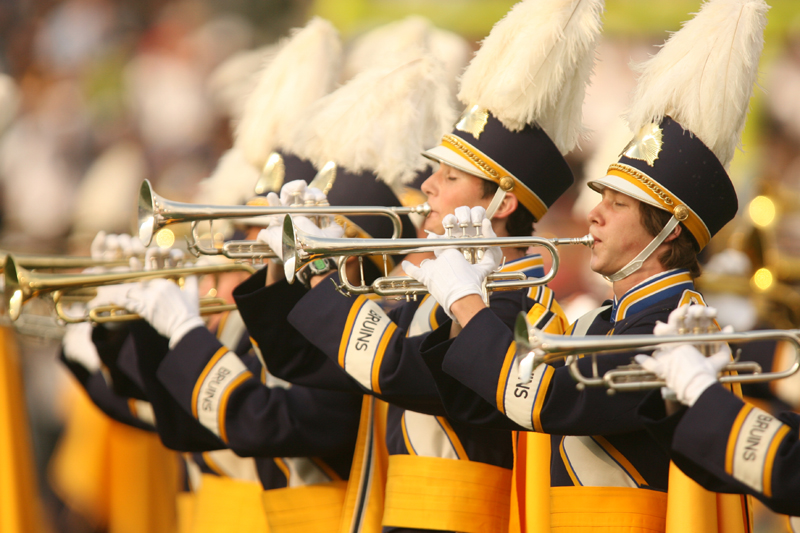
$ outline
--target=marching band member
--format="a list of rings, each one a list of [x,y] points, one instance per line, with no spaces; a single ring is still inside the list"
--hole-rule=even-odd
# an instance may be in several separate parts
[[[321,349],[328,362],[306,351],[291,358],[288,350],[276,351],[278,356],[264,355],[271,370],[288,380],[314,380],[325,386],[342,386],[329,368],[331,362],[343,368],[362,391],[390,402],[387,443],[390,455],[384,523],[388,531],[412,530],[504,531],[508,527],[511,445],[508,433],[479,430],[446,419],[440,401],[417,350],[425,334],[444,321],[446,314],[433,297],[399,306],[387,314],[366,298],[348,299],[337,293],[328,281],[317,275],[313,279],[310,293],[283,282],[259,289],[265,294],[258,308],[265,329],[271,321],[275,339],[295,329]],[[599,4],[581,5],[576,25],[589,23],[590,42],[584,46],[577,35],[560,40],[561,32],[576,7],[574,2],[537,7],[535,2],[524,2],[509,18],[512,31],[534,20],[547,20],[548,46],[569,50],[579,57],[564,70],[549,71],[530,91],[522,114],[531,113],[545,124],[554,124],[548,133],[522,119],[514,133],[480,108],[470,109],[442,145],[427,154],[441,163],[440,169],[422,185],[433,211],[423,227],[441,232],[443,219],[465,203],[499,207],[490,226],[499,234],[529,235],[535,222],[572,182],[572,176],[561,154],[574,146],[580,124],[573,121],[558,122],[555,117],[564,107],[580,110],[582,90],[591,63],[592,45],[598,31]],[[558,325],[561,319],[550,291],[544,287],[529,293],[521,291],[493,295],[492,302],[511,324],[517,312],[538,307],[534,314]],[[335,103],[336,92],[329,97],[331,108],[316,113],[315,128],[333,130],[319,116],[328,118],[352,145],[346,112],[362,117],[351,108]],[[538,257],[525,257],[521,250],[507,249],[508,267],[530,269],[529,275],[543,276]],[[466,148],[466,137],[481,137],[480,149],[490,150],[496,159],[493,169],[479,167],[467,156],[479,148]],[[521,59],[527,73],[549,60],[536,52]],[[379,94],[381,86],[355,89],[341,98],[349,103],[355,94]],[[537,49],[538,42],[528,33],[519,48]],[[479,211],[459,210],[459,220],[468,220]],[[238,295],[244,286],[235,292],[246,321],[248,313]],[[368,124],[358,124],[367,133],[380,130]],[[497,168],[511,168],[515,173],[498,174]],[[564,85],[575,92],[562,99]],[[485,502],[465,509],[464,501]],[[328,158],[325,151],[309,158]],[[436,496],[444,492],[454,495],[450,499]],[[290,310],[288,323],[279,321]],[[381,115],[381,123],[396,123]],[[457,483],[456,479],[472,480],[471,484]],[[427,480],[412,486],[414,478]],[[345,334],[354,331],[347,344]],[[329,279],[338,282],[336,273]],[[547,169],[541,176],[535,171]]]
[[[140,382],[154,413],[161,439],[168,447],[194,452],[188,464],[190,481],[197,481],[192,531],[245,529],[283,531],[299,527],[309,531],[337,531],[345,483],[349,473],[359,417],[360,395],[293,387],[271,376],[253,353],[247,332],[237,312],[228,313],[216,328],[216,336],[203,326],[198,314],[197,290],[190,290],[194,282],[188,280],[183,291],[167,280],[153,280],[142,287],[130,288],[112,299],[138,312],[157,328],[132,324],[132,335],[121,351],[117,362]],[[294,35],[262,73],[260,84],[248,103],[235,146],[262,165],[269,157],[268,147],[275,145],[276,131],[335,80],[339,61],[333,56],[340,47],[334,30],[327,22],[316,19]],[[201,189],[209,199],[234,196],[235,182],[237,152],[235,148]],[[282,158],[280,168],[310,182],[314,168],[296,158]],[[308,56],[324,59],[322,66],[311,61],[308,69],[297,69],[297,62]],[[294,94],[295,107],[288,107],[287,96]],[[233,274],[220,276],[220,282],[229,282]],[[234,455],[256,456],[256,460]],[[237,282],[227,284],[231,290]]]
[[[639,355],[635,358],[644,368],[653,372],[664,380],[679,402],[689,407],[667,417],[660,392],[651,393],[640,406],[639,412],[646,422],[647,430],[663,444],[681,470],[708,490],[752,494],[776,512],[800,516],[800,502],[797,497],[800,492],[800,415],[788,412],[773,415],[738,398],[717,381],[720,371],[731,359],[730,349],[723,343],[715,354],[705,358],[693,345],[673,345],[656,350],[652,356]],[[671,313],[667,324],[658,324],[655,334],[674,334],[676,320],[689,328],[704,318],[712,319],[717,316],[714,308],[687,309],[682,307]]]
[[[712,0],[644,66],[628,121],[637,134],[605,176],[589,183],[603,198],[588,216],[595,242],[590,267],[612,282],[615,298],[571,325],[568,334],[618,335],[651,332],[655,322],[683,303],[703,303],[691,280],[700,273],[695,255],[737,212],[737,198],[726,171],[743,127],[755,79],[767,7],[761,0]],[[516,379],[519,368],[511,331],[471,295],[450,307],[465,329],[453,340],[436,331],[421,346],[450,413],[463,420],[509,427],[462,387],[472,389],[517,427],[551,434],[551,481],[549,522],[540,514],[528,519],[527,528],[548,531],[551,527],[626,528],[630,530],[746,530],[746,502],[702,492],[669,468],[668,458],[633,415],[641,395],[619,394],[609,398],[602,390],[577,391],[568,369],[542,365],[534,370],[531,382]],[[600,371],[629,362],[632,353],[603,358]],[[590,361],[580,362],[585,373]]]

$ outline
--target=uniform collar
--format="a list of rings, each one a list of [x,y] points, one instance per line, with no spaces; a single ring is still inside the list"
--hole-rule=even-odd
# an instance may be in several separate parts
[[[611,322],[616,323],[665,299],[680,294],[685,290],[694,290],[693,282],[688,270],[682,269],[675,269],[660,273],[645,280],[632,288],[618,301],[615,296],[611,312]]]
[[[538,254],[531,254],[505,263],[500,272],[514,272],[519,271],[524,272],[528,278],[541,278],[545,276],[544,263],[542,256]]]

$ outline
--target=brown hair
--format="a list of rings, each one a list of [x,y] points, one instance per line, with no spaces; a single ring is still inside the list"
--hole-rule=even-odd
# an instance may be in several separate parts
[[[694,238],[685,226],[681,225],[682,231],[678,237],[667,243],[669,249],[658,258],[662,266],[668,270],[679,268],[688,270],[693,280],[701,275],[701,268],[697,258],[698,246]],[[640,201],[640,220],[647,232],[654,237],[660,233],[671,217],[671,213]]]
[[[534,230],[535,217],[519,202],[517,209],[509,215],[506,221],[506,230],[509,236],[531,236]],[[498,184],[488,180],[483,180],[483,198],[494,195],[498,188]]]

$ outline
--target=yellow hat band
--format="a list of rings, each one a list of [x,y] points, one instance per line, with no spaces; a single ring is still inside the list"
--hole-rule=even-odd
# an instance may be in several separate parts
[[[447,134],[442,138],[441,145],[451,150],[457,154],[467,159],[482,172],[486,179],[497,183],[499,187],[508,192],[513,192],[521,204],[530,211],[538,222],[546,213],[548,208],[534,192],[513,175],[480,151],[462,139],[452,134]]]
[[[630,166],[619,163],[615,163],[610,166],[607,172],[608,175],[620,178],[635,186],[655,201],[665,210],[673,214],[690,232],[696,240],[701,250],[707,245],[711,237],[709,230],[699,216],[676,196],[660,184],[639,170]]]

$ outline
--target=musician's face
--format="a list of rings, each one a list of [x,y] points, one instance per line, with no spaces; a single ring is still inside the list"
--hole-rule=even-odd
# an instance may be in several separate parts
[[[493,196],[483,197],[483,184],[484,180],[445,164],[441,164],[438,170],[431,175],[421,186],[422,192],[426,194],[428,203],[431,208],[430,214],[424,221],[423,229],[443,235],[442,218],[448,214],[454,214],[456,208],[462,206],[480,206],[487,208]]]
[[[600,202],[589,214],[590,232],[595,240],[592,250],[590,266],[593,271],[603,275],[609,276],[617,272],[641,252],[650,242],[654,238],[646,230],[641,222],[639,201],[631,197],[606,187],[602,193],[602,198]]]

